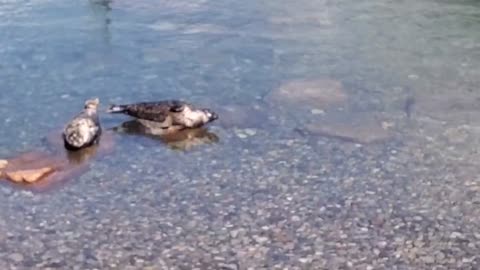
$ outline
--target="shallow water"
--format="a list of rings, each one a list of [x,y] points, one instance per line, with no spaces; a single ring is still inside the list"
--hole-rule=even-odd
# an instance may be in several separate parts
[[[208,126],[213,142],[194,141],[187,147],[136,134],[117,133],[115,153],[92,162],[89,172],[43,194],[5,185],[0,186],[0,269],[306,269],[434,269],[477,269],[480,264],[480,213],[479,154],[480,128],[479,113],[480,57],[480,3],[476,1],[325,1],[166,1],[77,1],[39,0],[19,2],[0,0],[0,111],[1,115],[0,157],[8,157],[21,152],[44,147],[44,136],[60,127],[81,108],[85,99],[98,95],[104,107],[111,103],[180,98],[217,110],[235,107],[237,114],[249,112],[236,123],[227,117]],[[349,101],[313,112],[309,106],[286,106],[268,103],[265,97],[289,81],[320,79],[340,80]],[[311,121],[317,125],[354,125],[371,136],[386,128],[391,133],[380,142],[364,143],[335,136],[319,136],[302,130]],[[130,118],[102,114],[102,124],[109,130]]]

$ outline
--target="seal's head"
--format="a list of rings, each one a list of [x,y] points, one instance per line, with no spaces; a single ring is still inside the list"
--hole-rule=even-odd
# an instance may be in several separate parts
[[[99,102],[100,104],[99,98],[92,98],[94,99],[90,99],[86,101],[84,107],[85,109],[89,109],[96,110],[98,108]]]
[[[209,109],[203,109],[204,114],[206,118],[205,121],[205,123],[208,123],[218,119],[219,118],[218,114],[213,111]]]

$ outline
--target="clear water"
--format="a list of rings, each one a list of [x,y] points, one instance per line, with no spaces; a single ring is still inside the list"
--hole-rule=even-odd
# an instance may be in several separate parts
[[[60,268],[97,269],[194,269],[219,269],[223,265],[259,269],[323,269],[379,267],[409,269],[442,265],[448,268],[474,267],[480,265],[478,163],[480,76],[480,3],[476,1],[263,1],[152,1],[68,1],[50,0],[18,1],[0,0],[0,155],[5,157],[43,147],[42,137],[59,128],[79,110],[86,98],[99,97],[103,104],[178,98],[212,107],[236,105],[247,111],[252,104],[262,104],[262,98],[288,80],[330,78],[341,81],[349,97],[347,120],[359,114],[379,114],[395,124],[395,135],[382,143],[361,145],[332,138],[305,135],[295,132],[307,117],[302,109],[285,112],[275,107],[267,112],[278,122],[265,124],[250,117],[246,123],[256,134],[245,139],[238,136],[238,129],[214,123],[208,129],[220,139],[216,143],[199,145],[187,151],[178,151],[156,140],[140,136],[116,136],[115,153],[93,162],[87,173],[48,193],[34,193],[6,185],[1,186],[0,206],[0,269]],[[102,114],[102,124],[109,129],[129,118]],[[408,99],[415,100],[411,118],[406,116]]]

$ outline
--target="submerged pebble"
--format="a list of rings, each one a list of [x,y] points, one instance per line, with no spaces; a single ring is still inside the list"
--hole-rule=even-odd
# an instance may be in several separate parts
[[[235,129],[234,131],[237,137],[242,138],[240,139],[245,139],[249,137],[254,136],[258,133],[257,132],[255,129],[246,128],[248,129]]]
[[[9,258],[15,262],[19,263],[23,261],[24,260],[24,256],[22,254],[18,253],[11,253],[13,254],[9,255]]]

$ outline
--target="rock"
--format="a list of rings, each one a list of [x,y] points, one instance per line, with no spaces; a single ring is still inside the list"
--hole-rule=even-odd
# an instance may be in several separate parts
[[[241,139],[245,139],[249,136],[245,134],[240,132],[236,132],[237,137]]]
[[[447,139],[449,143],[454,144],[460,144],[464,143],[468,140],[469,134],[469,130],[470,128],[466,125],[462,125],[462,126],[454,128],[447,128],[443,134]]]
[[[256,135],[256,130],[254,129],[250,129],[248,128],[244,130],[244,133],[249,136],[253,136]]]
[[[256,135],[256,131],[257,130],[248,128],[246,129],[235,129],[235,133],[238,138],[245,139],[252,136]]]
[[[475,91],[468,91],[469,86],[465,85],[446,84],[440,92],[432,93],[428,91],[423,92],[421,91],[417,92],[415,97],[415,115],[423,121],[435,122],[436,121],[445,121],[453,123],[460,127],[463,125],[474,127],[480,125],[480,118],[477,117],[479,112],[478,102],[480,98],[480,94]]]
[[[100,144],[74,152],[65,150],[61,138],[60,132],[54,132],[46,138],[52,151],[42,152],[33,151],[20,154],[8,160],[3,171],[3,176],[14,183],[30,184],[28,185],[20,185],[20,187],[38,191],[45,191],[58,184],[63,183],[80,175],[89,169],[89,161],[99,155],[104,155],[112,152],[114,146],[113,133],[108,131],[102,135]]]
[[[7,167],[8,163],[8,161],[6,160],[0,160],[0,178],[4,177],[3,176],[3,169],[5,169]]]
[[[7,168],[8,162],[7,160],[0,160],[0,169],[4,169],[6,166]]]
[[[24,256],[22,254],[18,253],[12,253],[14,254],[10,254],[9,257],[12,261],[13,259],[13,261],[18,263],[23,261],[24,260]]]
[[[314,107],[318,112],[329,106],[339,104],[344,102],[347,100],[347,96],[343,89],[342,83],[332,79],[318,79],[314,80],[293,80],[282,85],[277,89],[271,92],[266,98],[268,102],[272,102],[277,104],[308,105]]]
[[[320,109],[312,109],[311,112],[311,114],[316,115],[320,115],[325,114],[325,111]]]
[[[52,167],[42,167],[44,168],[34,169],[25,170],[13,171],[5,172],[7,178],[12,181],[17,182],[22,182],[24,181],[30,183],[36,182],[40,180],[55,171]]]
[[[443,261],[445,258],[445,254],[442,252],[438,252],[436,255],[436,260],[439,261]]]
[[[264,236],[262,236],[254,235],[253,238],[256,242],[260,244],[264,244],[268,242],[269,240],[269,238]]]
[[[300,263],[305,264],[311,263],[311,259],[309,258],[300,258],[298,259]]]
[[[460,239],[464,238],[463,234],[459,232],[454,231],[454,232],[451,233],[450,236],[451,239]]]
[[[421,259],[422,260],[427,264],[431,264],[435,263],[435,261],[434,257],[430,256],[425,256],[421,257]]]
[[[331,137],[348,141],[366,144],[388,140],[393,135],[391,131],[383,127],[381,123],[376,120],[374,116],[352,116],[346,121],[331,121],[333,120],[310,123],[305,126],[306,131],[314,135]]]

